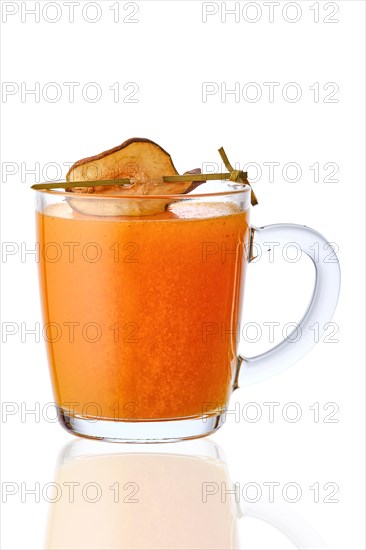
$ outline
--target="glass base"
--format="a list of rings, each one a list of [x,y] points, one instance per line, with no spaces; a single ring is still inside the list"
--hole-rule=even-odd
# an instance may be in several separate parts
[[[101,440],[105,441],[127,443],[157,443],[172,442],[203,437],[213,433],[223,424],[223,414],[209,415],[201,415],[203,416],[168,420],[130,421],[93,418],[85,418],[69,414],[68,412],[57,406],[60,423],[66,430],[72,434],[88,438]]]

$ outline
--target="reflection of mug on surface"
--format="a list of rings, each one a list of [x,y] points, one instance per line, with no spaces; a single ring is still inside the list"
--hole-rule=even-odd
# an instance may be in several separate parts
[[[310,328],[316,321],[321,328],[331,319],[339,292],[339,263],[324,263],[330,244],[315,231],[302,226],[283,224],[257,229],[249,226],[250,188],[241,186],[217,193],[169,196],[170,206],[164,212],[142,216],[97,216],[98,206],[105,200],[122,206],[129,205],[142,197],[104,197],[96,195],[74,195],[71,202],[67,193],[48,191],[37,192],[37,223],[40,246],[40,276],[48,353],[55,396],[63,425],[72,432],[91,437],[129,441],[170,440],[206,435],[221,426],[223,412],[233,390],[244,381],[265,377],[289,366],[306,353],[314,343]],[[272,243],[285,245],[294,242],[311,258],[315,244],[319,253],[314,263],[317,274],[313,298],[298,330],[302,337],[294,342],[291,336],[269,352],[251,359],[243,359],[238,353],[239,324],[246,267],[254,248]],[[156,200],[156,196],[143,196],[143,201]]]
[[[171,447],[149,447],[149,452],[141,453],[141,446],[137,449],[114,447],[107,443],[102,446],[80,441],[67,446],[56,472],[56,486],[55,501],[51,507],[45,547],[50,550],[103,550],[116,549],[141,550],[150,549],[189,550],[212,549],[232,550],[241,548],[239,530],[238,517],[252,516],[269,523],[284,533],[299,548],[323,548],[322,540],[293,511],[290,517],[276,511],[276,504],[271,504],[269,508],[252,506],[240,507],[233,494],[233,484],[230,478],[222,450],[212,441],[185,442]],[[225,487],[226,499],[221,498],[219,493],[212,495],[211,487]]]

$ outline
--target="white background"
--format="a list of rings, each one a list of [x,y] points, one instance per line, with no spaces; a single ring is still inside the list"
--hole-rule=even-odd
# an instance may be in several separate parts
[[[53,480],[58,452],[73,438],[41,413],[52,400],[44,344],[21,330],[41,322],[35,257],[31,254],[22,257],[21,250],[35,248],[33,193],[28,188],[37,181],[55,177],[55,171],[45,169],[48,162],[63,167],[59,177],[66,176],[66,164],[116,145],[133,136],[148,137],[169,150],[179,171],[219,161],[217,150],[223,144],[232,162],[258,164],[263,172],[254,187],[260,203],[252,212],[252,223],[258,226],[278,222],[294,222],[314,227],[338,246],[342,272],[342,291],[333,321],[339,328],[335,342],[322,342],[293,368],[265,382],[236,391],[230,407],[255,414],[244,405],[255,401],[263,415],[256,423],[242,415],[239,423],[231,414],[223,428],[210,438],[224,449],[233,483],[295,482],[302,488],[302,498],[295,504],[285,503],[279,494],[274,504],[281,510],[283,525],[294,525],[289,514],[296,513],[332,549],[364,549],[364,305],[364,34],[365,4],[360,1],[278,3],[271,23],[267,2],[237,2],[240,12],[224,19],[222,3],[141,1],[131,23],[123,20],[135,8],[119,2],[119,21],[114,21],[117,2],[102,1],[83,10],[88,2],[81,0],[75,7],[75,21],[69,22],[69,10],[64,2],[39,3],[40,21],[24,10],[34,8],[35,2],[2,2],[2,82],[15,93],[2,96],[2,240],[15,253],[2,258],[2,306],[3,310],[2,399],[9,414],[2,416],[2,480],[7,482],[45,485]],[[273,263],[266,261],[250,266],[246,284],[244,322],[299,321],[311,293],[313,278],[312,264],[305,259],[295,264],[278,259]],[[38,504],[31,495],[22,502],[20,492],[8,498],[2,514],[2,544],[4,549],[38,549],[44,547],[49,505],[42,497]],[[241,527],[242,548],[269,549],[295,547],[285,535],[266,523],[248,519]],[[259,343],[242,342],[243,352],[250,356],[270,346],[265,331]],[[291,401],[297,403],[302,415],[298,422],[285,421],[281,413]],[[103,95],[96,103],[80,92],[90,82],[97,83]],[[302,95],[297,102],[286,101],[286,84],[295,82]],[[293,172],[281,173],[286,163],[298,163],[302,173],[298,182],[290,182]],[[324,502],[326,482],[340,486],[334,503]],[[325,422],[326,403],[336,403],[335,423]],[[241,92],[237,103],[233,95],[221,96],[220,91],[233,88],[237,81]],[[124,84],[134,82],[136,103],[122,101],[133,88],[123,89]],[[265,402],[278,402],[274,422],[270,422]],[[255,82],[263,96],[256,102],[248,101],[255,90],[244,85]],[[218,92],[203,101],[202,90],[206,81]],[[63,94],[58,101],[51,102],[55,88],[43,88],[52,81]],[[20,94],[40,83],[40,98]],[[71,102],[65,82],[80,83]],[[320,483],[320,502],[316,503],[309,486]],[[324,164],[333,162],[337,168],[332,182],[323,181],[332,170]],[[274,181],[270,181],[267,162],[277,162]],[[320,403],[320,422],[314,422],[313,403]],[[120,83],[120,101],[114,102],[113,84]],[[268,82],[279,82],[270,101]],[[309,166],[320,165],[319,182]],[[40,415],[20,413],[37,406]],[[13,336],[6,335],[10,323],[18,330]],[[202,18],[207,8],[218,13]],[[314,96],[314,83],[319,83],[319,97]],[[324,101],[334,89],[333,102]],[[256,167],[247,168],[254,179]],[[291,100],[294,87],[287,90]]]

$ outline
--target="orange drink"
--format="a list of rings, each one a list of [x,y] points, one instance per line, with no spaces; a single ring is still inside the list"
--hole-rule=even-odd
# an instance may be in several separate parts
[[[236,201],[211,201],[194,197],[172,203],[164,212],[143,216],[97,216],[79,212],[64,200],[45,200],[37,212],[37,228],[40,247],[40,276],[46,339],[55,398],[62,414],[91,420],[128,421],[176,420],[218,414],[225,406],[232,391],[237,369],[237,342],[246,248],[250,239],[246,189]]]

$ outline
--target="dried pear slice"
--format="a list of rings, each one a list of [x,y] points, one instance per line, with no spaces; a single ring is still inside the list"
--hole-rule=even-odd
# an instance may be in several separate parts
[[[101,216],[137,216],[157,213],[163,211],[171,201],[166,199],[151,199],[151,195],[163,195],[184,194],[201,183],[196,181],[165,183],[162,176],[174,176],[179,175],[169,154],[162,148],[152,141],[142,138],[132,138],[118,146],[97,155],[80,160],[71,167],[66,177],[67,182],[131,179],[131,185],[115,185],[66,188],[66,191],[75,194],[75,198],[70,197],[69,203],[72,208],[83,214]],[[150,195],[146,199],[123,199],[123,195]],[[108,195],[120,196],[120,199],[107,199]],[[82,197],[86,194],[96,196],[91,199]],[[200,173],[200,170],[194,170],[191,174]]]

